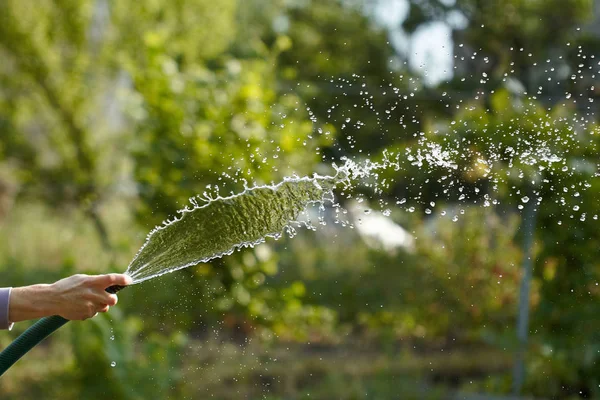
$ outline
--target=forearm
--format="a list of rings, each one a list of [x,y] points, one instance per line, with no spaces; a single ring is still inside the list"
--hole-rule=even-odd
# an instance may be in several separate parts
[[[53,289],[52,285],[46,284],[39,284],[29,286],[12,288],[9,305],[9,322],[18,322],[56,314],[58,312],[54,308],[56,294]]]
[[[99,312],[106,312],[117,303],[117,295],[108,293],[104,290],[112,285],[125,286],[131,284],[132,280],[129,276],[122,274],[112,274],[92,276],[78,274],[60,280],[52,284],[42,284],[13,288],[8,299],[8,289],[0,289],[0,328],[5,328],[8,322],[10,323],[40,318],[46,316],[57,315],[70,320],[82,320],[93,317]]]

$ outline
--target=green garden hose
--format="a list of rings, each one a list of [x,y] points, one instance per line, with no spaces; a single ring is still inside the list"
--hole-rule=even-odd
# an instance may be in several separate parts
[[[48,336],[68,322],[68,320],[60,316],[51,316],[42,318],[24,332],[18,337],[5,349],[0,354],[0,376],[24,355]],[[111,286],[105,290],[112,294],[116,293],[124,287],[122,286]]]

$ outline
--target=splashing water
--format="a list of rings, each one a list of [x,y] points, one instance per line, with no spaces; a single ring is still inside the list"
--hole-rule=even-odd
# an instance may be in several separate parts
[[[358,203],[377,197],[384,216],[390,216],[393,208],[412,213],[421,207],[428,216],[438,215],[456,221],[464,212],[463,206],[493,206],[514,198],[520,211],[528,204],[540,205],[544,196],[563,207],[569,218],[575,218],[580,206],[580,194],[591,187],[591,179],[598,177],[599,163],[589,165],[573,156],[583,153],[599,130],[594,124],[594,112],[590,107],[591,100],[585,103],[585,118],[563,104],[551,111],[536,100],[542,93],[542,86],[534,93],[510,91],[510,74],[505,74],[501,87],[486,90],[487,80],[482,80],[482,85],[471,101],[456,100],[456,118],[433,126],[431,130],[417,131],[393,152],[384,151],[379,155],[380,161],[342,158],[344,165],[335,168],[336,175],[287,178],[277,185],[256,186],[229,197],[207,198],[205,204],[198,204],[198,198],[190,199],[191,205],[180,211],[178,217],[154,229],[126,271],[137,283],[180,269],[227,255],[240,248],[253,246],[265,241],[267,237],[278,238],[285,232],[293,233],[293,224],[301,224],[299,217],[311,204],[340,206],[334,202],[333,190],[340,184],[344,185],[339,194],[347,198],[355,197]],[[351,79],[341,79],[335,86],[344,91],[360,85],[364,103],[360,106],[375,112],[378,127],[385,131],[382,119],[398,118],[398,128],[411,130],[405,123],[419,121],[418,109],[405,103],[421,87],[410,77],[407,87],[413,88],[409,96],[396,87],[367,88],[361,76],[356,75]],[[327,123],[340,124],[349,142],[347,147],[354,148],[355,137],[351,133],[351,110],[341,110],[336,118],[331,112],[337,104],[328,109]],[[406,173],[397,192],[390,196],[389,190],[399,183],[389,169]],[[373,96],[391,100],[381,114],[374,107]],[[487,96],[497,106],[492,114],[482,106],[482,99]],[[366,187],[368,195],[355,192],[357,182]],[[452,96],[444,92],[441,97],[449,108]],[[453,211],[440,207],[445,201],[458,207]],[[397,115],[402,106],[412,115]],[[362,129],[365,124],[357,120],[354,130]],[[313,124],[318,122],[311,110],[307,108]],[[435,193],[427,194],[428,186],[435,187]],[[549,195],[558,192],[564,193],[558,197]],[[424,180],[415,179],[424,172]],[[587,217],[581,212],[581,221]],[[564,99],[571,101],[569,93]]]
[[[311,204],[319,204],[322,211],[326,202],[336,208],[333,191],[338,185],[343,184],[341,195],[351,199],[358,182],[363,185],[373,194],[382,194],[388,184],[378,173],[390,169],[397,171],[411,167],[426,168],[430,173],[435,169],[451,172],[458,170],[463,153],[460,142],[454,142],[449,145],[434,143],[423,137],[418,140],[415,148],[406,148],[404,154],[384,151],[380,163],[368,159],[358,162],[345,158],[342,167],[332,164],[336,171],[335,176],[322,176],[286,178],[278,184],[251,187],[233,196],[212,198],[206,194],[205,204],[198,204],[199,197],[190,198],[191,205],[179,211],[179,216],[167,221],[150,232],[144,244],[128,267],[126,273],[137,283],[171,272],[228,255],[241,248],[254,246],[265,241],[269,237],[277,239],[286,231],[293,236],[293,224],[303,225],[299,217]],[[504,179],[493,172],[494,163],[500,161],[494,154],[503,153],[505,162],[511,165],[536,165],[540,170],[555,171],[563,158],[554,153],[545,138],[529,141],[521,148],[517,145],[486,155],[481,154],[477,161],[484,166],[484,175],[496,183]],[[463,202],[467,199],[461,187],[458,200]],[[485,193],[483,206],[489,206],[490,197]],[[531,199],[522,195],[521,202],[526,204]],[[454,186],[453,180],[448,180],[447,187]],[[414,212],[415,208],[410,206],[405,211]],[[405,198],[395,204],[405,204]],[[383,214],[389,216],[391,212],[387,209]],[[451,220],[455,221],[459,218],[455,214]],[[430,208],[435,207],[435,202],[430,202]],[[442,183],[446,178],[442,177],[437,183]],[[424,213],[431,214],[429,207]],[[359,203],[364,200],[358,195]],[[304,224],[308,227],[312,227],[309,222]]]
[[[342,166],[332,165],[337,173],[333,176],[322,176],[285,178],[280,184],[251,187],[233,196],[211,198],[207,196],[205,204],[198,204],[198,196],[190,199],[191,204],[178,212],[179,216],[172,220],[168,220],[150,232],[146,241],[128,267],[126,273],[137,283],[168,273],[230,254],[238,249],[254,246],[263,242],[269,237],[277,239],[285,232],[293,235],[293,224],[303,224],[311,228],[310,221],[304,223],[298,218],[311,204],[319,204],[322,211],[325,203],[329,203],[335,207],[333,189],[341,184],[343,188],[350,188],[354,180],[368,178],[375,171],[392,167],[398,168],[398,163],[392,158],[386,156],[381,163],[368,161],[359,164],[345,158]]]
[[[310,204],[322,204],[327,201],[333,202],[333,188],[346,178],[346,173],[340,169],[335,176],[319,176],[299,178],[289,178],[274,186],[261,186],[250,188],[239,194],[227,197],[218,197],[200,205],[195,197],[190,200],[191,206],[179,211],[179,217],[167,221],[150,232],[145,243],[130,264],[126,272],[137,283],[171,272],[230,254],[237,249],[253,246],[262,242],[268,237],[279,238],[285,230],[294,229],[290,226]]]

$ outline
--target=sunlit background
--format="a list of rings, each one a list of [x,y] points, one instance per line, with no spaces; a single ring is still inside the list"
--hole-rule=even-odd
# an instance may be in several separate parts
[[[0,379],[0,397],[4,399],[436,399],[600,398],[600,260],[599,205],[600,0],[153,0],[141,1],[91,0],[0,0],[0,287],[49,283],[74,273],[124,272],[150,230],[202,193],[227,195],[295,175],[330,174],[348,158],[358,163],[399,155],[399,168],[386,168],[338,196],[343,224],[331,208],[314,215],[316,230],[298,228],[297,233],[128,288],[119,294],[119,304],[106,315],[68,324],[24,357]],[[4,348],[31,324],[18,322],[12,331],[0,332],[0,347]]]

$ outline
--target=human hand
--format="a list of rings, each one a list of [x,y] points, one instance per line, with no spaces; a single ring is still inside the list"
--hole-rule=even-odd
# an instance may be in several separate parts
[[[12,288],[10,295],[9,308],[9,322],[17,322],[52,315],[58,315],[71,320],[82,320],[93,317],[99,312],[107,312],[109,308],[117,303],[117,295],[107,293],[105,289],[114,285],[126,286],[132,283],[132,279],[128,276],[123,274],[108,274],[95,276],[81,275],[75,275],[58,281],[53,284],[42,284]]]
[[[53,311],[52,313],[63,317],[70,320],[84,320],[93,317],[99,312],[107,312],[111,306],[116,305],[118,300],[116,295],[106,292],[105,289],[114,285],[125,286],[132,283],[132,279],[128,275],[122,274],[112,274],[91,276],[78,274],[63,279],[56,282],[50,286],[50,292],[53,294],[49,300],[49,304]]]

